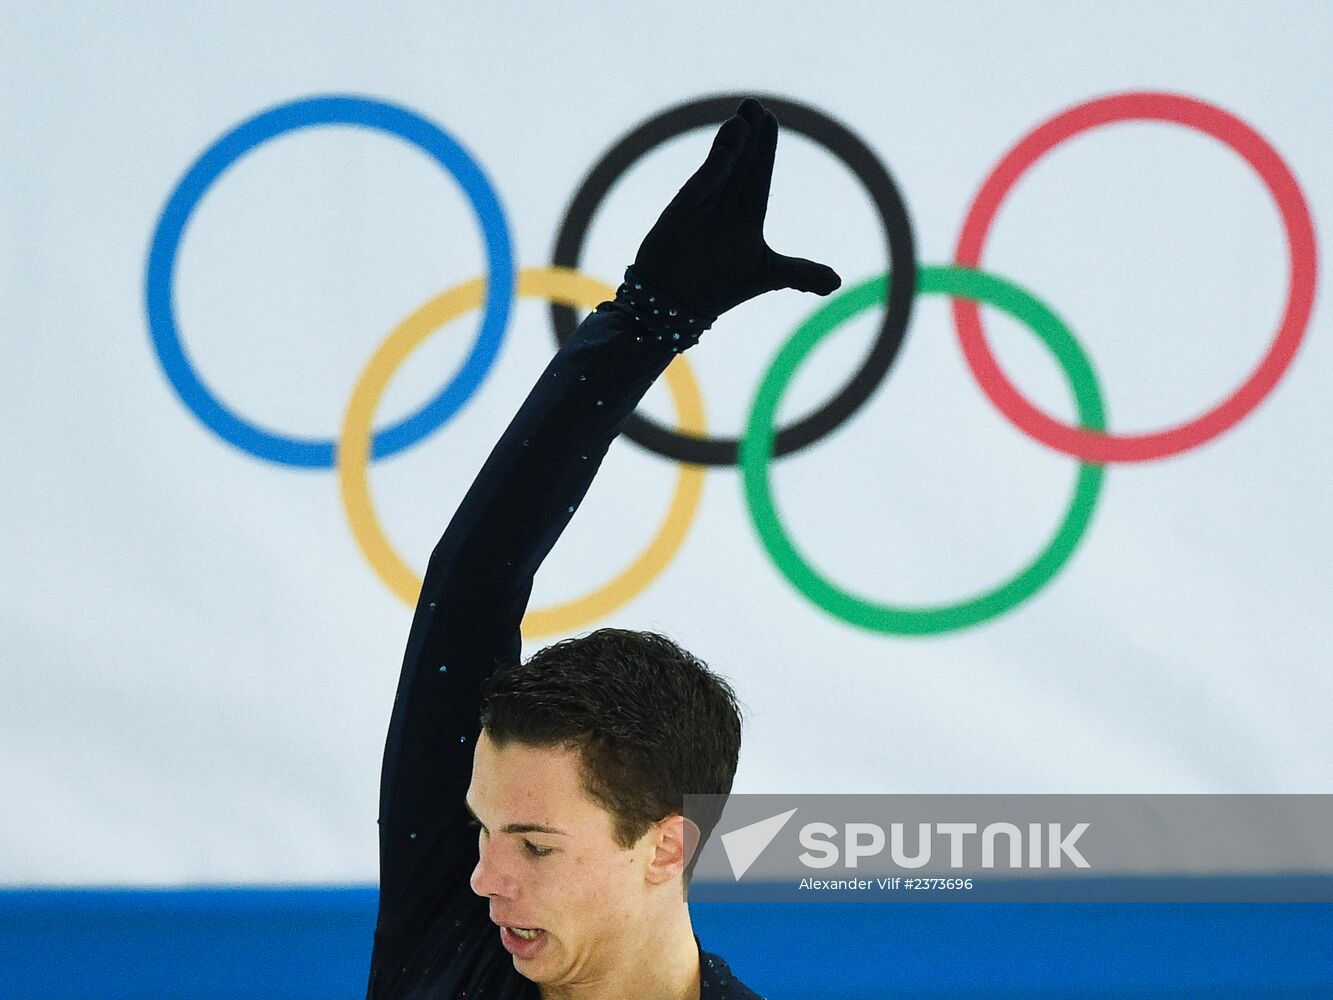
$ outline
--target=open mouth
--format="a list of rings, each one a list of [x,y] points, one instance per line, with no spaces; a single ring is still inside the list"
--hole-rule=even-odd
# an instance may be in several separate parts
[[[530,959],[535,957],[547,944],[547,932],[540,928],[529,928],[501,925],[500,930],[502,943],[506,950],[519,959]]]

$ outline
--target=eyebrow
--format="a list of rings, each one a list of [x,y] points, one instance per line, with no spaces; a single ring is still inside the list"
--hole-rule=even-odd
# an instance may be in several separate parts
[[[515,834],[538,833],[565,836],[570,836],[566,832],[545,825],[532,823],[509,823],[498,832],[506,834]],[[469,802],[465,798],[464,805],[472,819],[484,826],[480,819],[472,808]]]

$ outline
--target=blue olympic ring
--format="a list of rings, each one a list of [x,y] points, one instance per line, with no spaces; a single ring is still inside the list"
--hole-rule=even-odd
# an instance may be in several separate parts
[[[433,123],[399,106],[357,96],[327,96],[294,101],[255,115],[220,138],[189,168],[166,204],[154,232],[147,265],[146,302],[150,334],[163,369],[183,402],[201,421],[228,442],[261,459],[296,467],[333,468],[337,441],[330,439],[301,439],[270,432],[242,418],[222,404],[204,384],[187,358],[176,322],[173,293],[175,265],[181,238],[191,215],[211,185],[240,158],[266,141],[301,128],[324,125],[344,125],[371,128],[400,138],[426,152],[457,180],[470,200],[484,234],[489,268],[485,308],[478,337],[462,368],[438,394],[414,414],[374,435],[371,457],[386,457],[411,446],[448,420],[473,394],[496,360],[514,299],[515,281],[513,254],[506,220],[497,195],[478,164],[457,141]]]

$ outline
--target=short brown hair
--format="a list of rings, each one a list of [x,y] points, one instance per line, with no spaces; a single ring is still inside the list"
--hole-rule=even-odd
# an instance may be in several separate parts
[[[729,794],[737,767],[741,738],[741,717],[735,693],[726,681],[670,639],[657,633],[605,628],[584,636],[564,640],[538,651],[527,662],[498,669],[484,685],[480,724],[498,746],[512,740],[533,747],[567,746],[581,751],[585,790],[613,815],[617,843],[628,849],[657,821],[683,810],[686,793]],[[694,816],[701,829],[700,848],[719,816]],[[697,849],[684,871],[687,884],[698,856]]]

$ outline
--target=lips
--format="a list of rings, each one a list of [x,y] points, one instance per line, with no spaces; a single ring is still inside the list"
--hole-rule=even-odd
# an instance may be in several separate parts
[[[500,928],[520,932],[528,932],[520,936],[531,938],[531,932],[544,932],[545,928],[539,926],[522,918],[501,919],[492,914],[489,919]]]
[[[547,943],[548,936],[545,929],[516,927],[502,924],[500,930],[502,946],[518,959],[532,959],[544,949]]]

